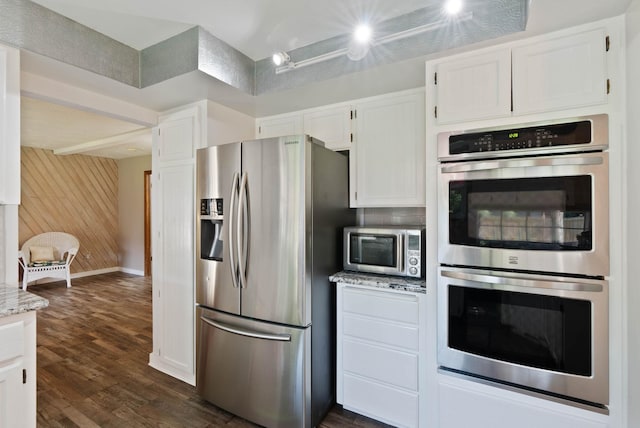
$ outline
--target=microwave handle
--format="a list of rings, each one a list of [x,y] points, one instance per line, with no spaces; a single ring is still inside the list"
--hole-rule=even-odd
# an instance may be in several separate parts
[[[448,165],[444,165],[440,168],[442,173],[451,173],[464,172],[510,168],[517,168],[541,166],[588,165],[602,165],[604,161],[602,156],[581,157],[575,156],[571,157],[532,158],[522,159],[500,160],[481,162],[467,163],[469,162]]]
[[[474,274],[475,273],[449,271],[443,270],[440,275],[450,278],[481,283],[475,288],[482,288],[504,290],[510,286],[530,288],[586,292],[602,292],[604,287],[600,284],[596,284],[576,282],[570,282],[547,280],[534,280],[526,278],[514,276],[503,277],[501,276]]]

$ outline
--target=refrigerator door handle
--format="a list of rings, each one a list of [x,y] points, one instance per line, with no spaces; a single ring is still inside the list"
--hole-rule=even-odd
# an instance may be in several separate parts
[[[236,245],[238,245],[236,249],[238,258],[238,269],[241,288],[246,288],[247,285],[246,272],[248,253],[248,239],[250,234],[248,217],[249,215],[249,206],[247,184],[248,177],[246,172],[243,171],[240,186],[238,202]]]
[[[233,235],[233,222],[236,215],[235,210],[235,199],[237,198],[238,194],[239,173],[235,172],[233,177],[230,196],[229,213],[229,223],[228,227],[229,235],[229,243],[228,247],[230,265],[233,288],[238,288],[239,284],[238,285],[237,273],[238,269],[236,260],[234,256]]]
[[[273,334],[261,333],[230,326],[226,324],[216,321],[210,319],[206,317],[202,316],[201,319],[204,322],[214,327],[219,329],[230,333],[248,337],[268,340],[277,341],[291,341],[291,335],[285,334]]]

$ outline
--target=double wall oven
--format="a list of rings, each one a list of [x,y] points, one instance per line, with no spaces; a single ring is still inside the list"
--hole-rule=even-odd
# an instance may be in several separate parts
[[[438,304],[438,360],[441,370],[458,373],[585,406],[606,409],[609,400],[608,345],[609,208],[608,193],[608,118],[605,114],[551,122],[527,124],[514,127],[443,133],[438,136],[439,175],[438,190],[439,253]]]

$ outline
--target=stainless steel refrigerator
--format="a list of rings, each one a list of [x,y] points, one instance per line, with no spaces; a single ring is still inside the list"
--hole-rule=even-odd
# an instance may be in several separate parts
[[[201,149],[197,153],[197,225],[196,240],[197,360],[196,389],[202,397],[225,410],[266,427],[312,427],[320,422],[335,401],[335,293],[327,277],[341,268],[341,227],[355,223],[355,214],[348,207],[348,160],[346,156],[326,149],[321,142],[305,135],[242,142]]]

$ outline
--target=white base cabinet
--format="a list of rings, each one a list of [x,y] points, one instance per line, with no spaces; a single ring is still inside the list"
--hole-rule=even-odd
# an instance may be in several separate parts
[[[337,291],[337,402],[347,409],[398,427],[419,427],[424,419],[421,397],[425,388],[423,382],[426,378],[424,370],[424,329],[423,324],[425,294],[389,290],[339,283]]]
[[[593,412],[511,392],[439,373],[438,378],[439,413],[438,428],[456,428],[473,426],[479,428],[540,428],[609,428],[608,416]]]
[[[21,314],[0,318],[0,427],[32,428],[36,426],[36,311],[32,311]]]

